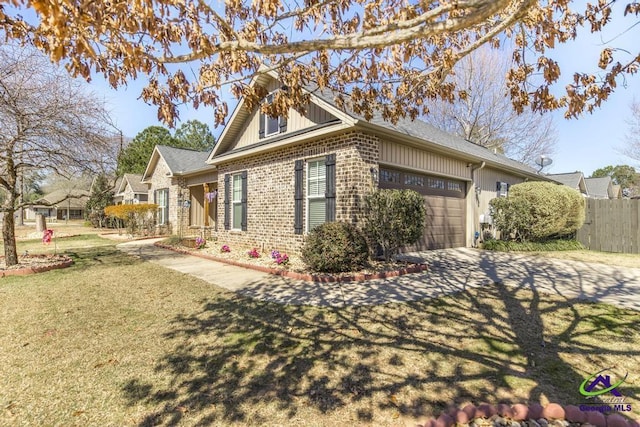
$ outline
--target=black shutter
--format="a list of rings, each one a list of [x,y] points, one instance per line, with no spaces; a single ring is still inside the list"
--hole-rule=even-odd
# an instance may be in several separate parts
[[[496,191],[499,192],[500,192],[501,188],[501,183],[502,182],[498,181],[496,183]]]
[[[304,190],[303,192],[304,184],[303,180],[304,160],[295,160],[295,182],[294,223],[294,230],[295,234],[303,234],[303,212]]]
[[[287,128],[287,118],[283,116],[280,116],[279,119],[279,132],[282,133],[286,132]]]
[[[259,118],[259,139],[263,139],[265,136],[265,118],[266,118],[265,114],[258,110]]]
[[[246,170],[241,173],[242,194],[241,199],[242,206],[241,231],[247,231],[247,172]]]
[[[336,155],[334,154],[327,155],[325,160],[326,172],[326,190],[325,194],[326,202],[326,212],[325,221],[330,222],[335,221],[336,207],[336,172],[335,168],[336,162]]]
[[[224,179],[224,189],[225,193],[224,200],[224,226],[225,230],[230,230],[230,208],[231,190],[231,186],[230,184],[231,178],[230,174],[225,174]]]

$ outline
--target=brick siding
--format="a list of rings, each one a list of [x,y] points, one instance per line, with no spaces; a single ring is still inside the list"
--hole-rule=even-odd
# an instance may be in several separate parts
[[[370,168],[377,167],[379,155],[379,138],[359,132],[352,131],[341,135],[325,138],[311,143],[307,143],[259,154],[218,165],[219,188],[218,203],[218,229],[215,233],[219,246],[223,244],[255,247],[264,252],[276,249],[299,254],[305,235],[295,235],[294,230],[294,193],[295,187],[294,166],[297,159],[313,159],[320,158],[332,153],[336,153],[336,220],[358,224],[361,220],[362,197],[374,188]],[[224,175],[238,173],[247,170],[247,231],[224,230],[224,202],[225,198]],[[304,177],[306,197],[306,167]],[[306,228],[306,210],[304,214]]]

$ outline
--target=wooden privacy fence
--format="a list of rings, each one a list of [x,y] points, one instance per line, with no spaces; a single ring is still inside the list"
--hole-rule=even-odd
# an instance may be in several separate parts
[[[640,199],[617,199],[613,200],[603,199],[586,199],[586,214],[584,226],[577,233],[577,239],[587,248],[591,250],[622,253],[640,253]]]

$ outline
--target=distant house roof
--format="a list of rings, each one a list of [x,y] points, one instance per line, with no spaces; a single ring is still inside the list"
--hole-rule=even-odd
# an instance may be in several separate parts
[[[134,174],[126,173],[121,179],[117,188],[117,193],[123,193],[126,188],[127,183],[131,188],[134,193],[148,193],[148,185],[141,182],[142,178],[142,174]]]
[[[612,182],[611,177],[607,176],[608,177],[594,178],[585,178],[585,182],[587,189],[589,197],[596,198],[609,198],[612,196],[611,189]]]
[[[68,207],[74,209],[84,209],[89,197],[89,192],[85,190],[71,189],[73,190],[57,190],[45,195],[34,202],[33,206],[52,206],[59,205],[58,207],[64,208]]]
[[[579,189],[581,180],[584,180],[584,176],[582,172],[577,171],[570,173],[548,174],[547,176],[558,182],[575,189]]]

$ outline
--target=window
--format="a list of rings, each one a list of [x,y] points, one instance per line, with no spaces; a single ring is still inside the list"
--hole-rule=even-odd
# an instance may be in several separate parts
[[[445,188],[445,182],[443,179],[435,178],[428,178],[428,184],[430,188],[444,190]]]
[[[391,171],[383,169],[381,169],[380,172],[380,182],[387,183],[385,182],[394,183],[399,183],[400,181],[400,173],[395,171]]]
[[[155,191],[155,202],[158,206],[158,212],[157,221],[159,225],[165,225],[168,223],[169,207],[169,189],[161,189]]]
[[[453,191],[462,192],[462,187],[460,183],[458,182],[451,181],[447,181],[447,188],[449,191]]]
[[[405,185],[417,186],[421,187],[424,186],[424,177],[413,174],[405,173],[405,179],[404,181]]]
[[[326,200],[325,196],[326,186],[326,166],[325,159],[316,159],[308,162],[307,173],[307,231],[311,230],[315,227],[325,222],[326,218]]]
[[[242,212],[243,208],[242,199],[242,178],[240,174],[235,174],[237,175],[233,175],[232,190],[232,229],[238,230],[242,230]]]
[[[262,138],[278,134],[286,131],[287,122],[286,118],[282,117],[271,117],[268,115],[260,112],[260,124],[259,137]],[[273,94],[271,94],[266,97],[265,101],[268,105],[273,101]]]
[[[496,185],[497,193],[497,197],[507,197],[509,188],[509,184],[505,182],[497,182]]]
[[[234,230],[247,231],[247,204],[248,200],[247,195],[248,194],[247,179],[248,175],[246,170],[239,173],[224,175],[224,226],[225,230]]]

